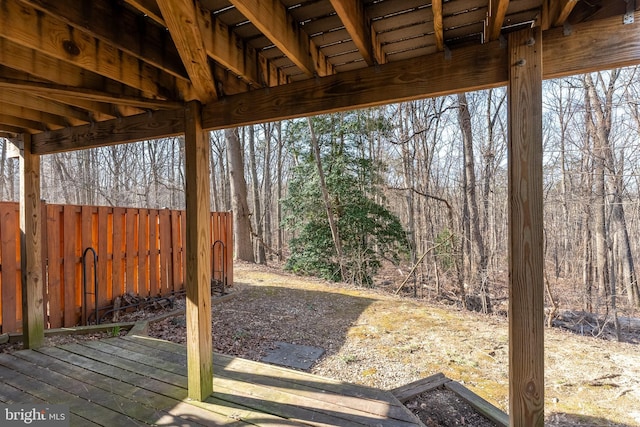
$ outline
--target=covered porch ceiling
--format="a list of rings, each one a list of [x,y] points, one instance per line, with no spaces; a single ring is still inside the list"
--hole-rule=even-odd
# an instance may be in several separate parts
[[[634,0],[67,0],[0,0],[0,137],[7,137],[19,148],[22,240],[23,330],[27,347],[39,347],[44,337],[43,267],[41,263],[40,155],[185,134],[187,316],[189,397],[201,401],[212,393],[212,373],[209,247],[209,142],[204,131],[507,85],[509,117],[509,413],[511,426],[541,426],[544,422],[544,319],[542,187],[542,79],[640,64],[640,11]]]
[[[538,25],[545,31],[544,78],[637,63],[640,52],[634,17],[640,5],[632,0],[334,0],[4,0],[0,1],[0,136],[10,137],[24,133],[33,134],[33,153],[40,154],[182,134],[182,109],[186,101],[197,100],[204,105],[203,128],[215,129],[483,88],[507,84],[506,33]]]

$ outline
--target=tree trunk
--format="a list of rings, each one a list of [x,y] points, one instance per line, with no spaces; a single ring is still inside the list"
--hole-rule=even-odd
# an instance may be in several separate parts
[[[250,213],[247,202],[247,188],[244,173],[244,165],[242,157],[242,149],[238,135],[238,129],[225,129],[225,136],[227,143],[228,169],[230,180],[231,193],[234,227],[234,253],[235,259],[250,262],[255,262],[253,247],[251,239],[251,224]]]
[[[465,178],[464,182],[466,187],[465,195],[468,208],[469,222],[469,230],[472,243],[474,247],[474,251],[470,251],[470,255],[475,252],[478,258],[472,257],[475,268],[476,279],[479,286],[480,295],[482,306],[482,312],[486,314],[492,311],[489,293],[489,288],[487,274],[487,258],[482,234],[480,230],[480,218],[477,200],[476,187],[475,167],[473,147],[473,137],[471,125],[471,119],[466,94],[458,94],[458,118],[463,137],[465,168]]]
[[[338,229],[333,214],[333,210],[325,182],[324,174],[321,161],[321,156],[318,142],[314,130],[313,124],[311,118],[307,118],[313,151],[320,182],[321,189],[325,206],[327,216],[333,240],[340,269],[341,278],[343,282],[346,277],[345,271],[343,263],[342,246]]]
[[[248,127],[249,131],[248,144],[251,176],[252,178],[252,193],[254,213],[253,215],[255,227],[255,232],[254,234],[257,248],[256,253],[257,253],[256,262],[260,264],[266,264],[265,252],[263,242],[263,238],[262,213],[260,197],[260,185],[258,180],[257,165],[255,151],[255,130],[252,124]]]

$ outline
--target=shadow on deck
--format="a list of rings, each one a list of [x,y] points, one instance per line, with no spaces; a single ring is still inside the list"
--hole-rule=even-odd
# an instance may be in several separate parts
[[[298,371],[218,354],[214,355],[214,393],[204,403],[187,400],[186,348],[182,345],[140,336],[129,336],[18,352],[0,355],[0,402],[4,404],[63,404],[69,406],[72,426],[125,426],[130,425],[209,426],[381,426],[406,427],[423,425],[392,393],[324,378]]]

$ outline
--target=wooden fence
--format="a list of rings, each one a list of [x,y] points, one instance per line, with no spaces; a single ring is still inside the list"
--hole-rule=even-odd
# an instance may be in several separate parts
[[[103,307],[111,305],[116,297],[128,293],[142,297],[168,296],[185,289],[185,211],[47,204],[42,203],[44,301],[45,317],[48,328],[72,327],[81,324],[85,294],[83,290],[83,256],[86,251],[87,313],[93,313],[93,306]],[[0,201],[0,333],[20,332],[22,327],[19,209],[18,203]],[[233,284],[233,249],[232,216],[228,213],[211,213],[212,267],[213,279],[228,285]],[[97,301],[94,294],[94,277],[96,277]],[[98,262],[93,263],[93,251],[86,248],[93,248]]]

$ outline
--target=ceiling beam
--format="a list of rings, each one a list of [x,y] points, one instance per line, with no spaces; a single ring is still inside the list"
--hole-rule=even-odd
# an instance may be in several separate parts
[[[3,0],[0,10],[0,36],[30,49],[34,49],[52,57],[78,66],[140,90],[149,96],[160,98],[185,99],[190,96],[191,87],[188,83],[146,63],[114,46],[81,31],[15,0]]]
[[[506,14],[509,4],[509,0],[489,0],[489,10],[487,34],[489,41],[497,40],[499,38]]]
[[[107,146],[125,142],[131,142],[173,136],[184,133],[184,110],[182,109],[151,112],[129,117],[99,122],[76,127],[40,133],[35,135],[37,141],[33,141],[32,150],[34,154],[47,154],[103,146]]]
[[[79,66],[48,56],[29,48],[20,45],[10,40],[0,38],[0,63],[7,67],[36,77],[46,81],[65,86],[72,86],[104,93],[122,96],[142,97],[142,92],[92,72],[83,69]],[[12,71],[10,76],[0,72],[1,76],[18,78],[16,74]]]
[[[433,14],[433,20],[434,34],[436,42],[436,47],[438,51],[444,51],[444,39],[443,16],[443,7],[442,0],[433,0],[431,5]]]
[[[87,89],[70,86],[59,85],[47,82],[38,82],[0,77],[0,88],[19,90],[42,94],[54,94],[68,96],[74,96],[81,99],[113,103],[142,108],[176,108],[182,105],[181,103],[172,101],[156,100],[144,98],[137,98],[113,95]]]
[[[87,113],[64,104],[22,92],[10,90],[2,90],[0,93],[0,102],[24,107],[29,109],[41,111],[44,114],[52,115],[63,119],[60,123],[63,127],[85,124],[91,121],[91,116]]]
[[[42,129],[59,129],[68,126],[68,123],[65,118],[52,114],[10,103],[0,102],[0,114],[3,114],[16,117],[22,117],[22,118],[43,124]],[[0,92],[0,101],[2,98],[2,92]]]
[[[288,12],[280,0],[231,0],[229,1],[293,62],[306,74],[310,77],[314,75],[323,76],[333,74],[332,66],[320,50]]]
[[[370,66],[375,64],[376,62],[372,41],[372,30],[368,19],[365,14],[363,2],[359,0],[331,0],[331,4],[363,57],[365,62]]]
[[[549,15],[547,21],[552,27],[556,27],[561,26],[565,23],[571,12],[577,4],[579,0],[556,0],[554,1],[550,1],[546,9]]]
[[[506,50],[498,40],[481,46],[472,46],[452,50],[451,60],[438,53],[418,58],[390,63],[373,68],[355,70],[321,78],[300,81],[274,88],[261,89],[228,97],[203,107],[203,127],[210,130],[358,108],[507,85],[508,58]],[[562,27],[543,32],[543,78],[549,79],[599,70],[640,64],[640,12],[636,12],[634,24],[623,25],[619,16],[572,26],[572,35],[564,36]],[[144,125],[147,114],[94,124],[110,131],[94,133],[87,126],[60,130],[34,135],[34,153],[44,154],[99,145],[106,145],[167,136],[167,127],[154,118],[171,112],[155,112],[150,125]],[[176,134],[182,131],[179,126],[169,126]],[[129,128],[144,129],[134,133]],[[100,140],[104,133],[107,141]]]
[[[59,20],[107,43],[113,43],[113,46],[181,79],[187,80],[188,76],[177,51],[164,25],[160,26],[140,14],[116,1],[94,0],[85,2],[79,7],[78,0],[20,0],[23,2]]]
[[[217,99],[217,92],[209,64],[204,41],[198,22],[198,15],[209,12],[201,10],[192,0],[157,0],[157,3],[187,72],[193,85],[199,101],[207,103]]]
[[[163,27],[166,27],[165,23],[160,10],[155,0],[123,0],[127,3],[144,14],[145,15],[159,24]]]
[[[39,132],[48,130],[44,124],[39,122],[20,117],[12,116],[14,115],[5,114],[0,111],[0,124],[12,126],[23,129],[27,133],[31,134]]]

